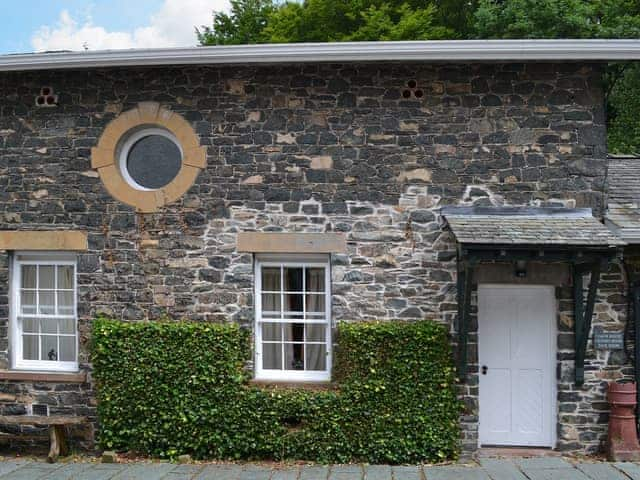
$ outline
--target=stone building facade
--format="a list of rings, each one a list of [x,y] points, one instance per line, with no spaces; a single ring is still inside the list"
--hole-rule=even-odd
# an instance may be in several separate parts
[[[88,350],[92,318],[100,314],[131,321],[169,317],[254,326],[254,254],[236,248],[239,232],[338,233],[346,239],[346,249],[330,254],[332,321],[433,319],[449,325],[455,343],[458,313],[456,240],[439,215],[442,206],[515,206],[591,208],[597,219],[603,215],[606,181],[606,135],[600,64],[576,63],[331,63],[255,66],[132,67],[0,73],[0,239],[3,231],[82,231],[87,233],[87,249],[77,253],[77,293],[80,374],[28,374],[12,371],[10,327],[12,248],[0,252],[0,414],[27,413],[31,404],[49,404],[49,413],[86,415],[95,420],[95,401]],[[110,122],[143,102],[151,102],[186,119],[206,152],[206,164],[186,193],[149,213],[115,199],[97,169],[92,167],[92,153]],[[606,382],[634,374],[624,352],[587,349],[584,385],[576,386],[573,380],[574,340],[571,277],[566,267],[557,264],[553,284],[559,305],[557,317],[557,416],[556,449],[580,453],[596,453],[607,435]],[[601,277],[593,325],[623,332],[628,313],[624,273],[615,261]],[[468,452],[478,447],[478,398],[477,321],[472,320],[469,341],[469,372],[460,389],[465,405],[463,446]],[[482,269],[477,275],[528,283],[544,277],[543,267],[524,280],[512,278],[510,265],[500,276]],[[53,89],[57,97],[56,107],[38,108],[33,101],[43,88]],[[94,426],[79,427],[75,433],[82,446],[91,446]]]

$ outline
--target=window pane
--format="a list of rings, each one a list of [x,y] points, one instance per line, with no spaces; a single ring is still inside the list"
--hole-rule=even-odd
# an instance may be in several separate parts
[[[21,291],[21,314],[36,314],[36,291]]]
[[[302,318],[303,306],[303,294],[284,294],[284,314],[285,318]]]
[[[285,370],[304,370],[304,352],[305,344],[284,344],[285,352]]]
[[[271,369],[282,370],[282,345],[278,343],[274,344],[264,343],[262,345],[263,369]]]
[[[51,335],[44,335],[40,337],[41,339],[41,360],[50,361],[57,361],[58,357],[57,344],[57,336]]]
[[[174,141],[162,135],[150,134],[135,142],[128,152],[126,166],[128,173],[137,184],[147,189],[158,189],[167,185],[177,176],[182,164],[182,154]]]
[[[59,333],[70,334],[75,334],[76,332],[75,323],[75,319],[71,318],[67,318],[65,319],[60,319],[58,320],[59,328]]]
[[[39,282],[38,289],[55,289],[55,266],[39,266]]]
[[[28,333],[38,333],[38,319],[36,318],[23,318],[22,321],[22,326],[23,332]]]
[[[300,323],[294,324],[283,324],[284,336],[285,341],[289,341],[302,342],[304,341],[304,324]]]
[[[73,303],[74,295],[72,290],[67,292],[57,292],[58,298],[58,314],[63,315],[74,315],[74,307]]]
[[[303,269],[300,267],[285,267],[284,270],[284,290],[289,292],[296,291],[302,291],[303,285],[302,279]]]
[[[326,342],[325,330],[326,326],[319,324],[306,324],[306,341],[311,342]]]
[[[23,360],[38,360],[38,336],[34,335],[23,335]]]
[[[58,289],[73,289],[74,287],[73,275],[74,267],[72,266],[58,266]]]
[[[55,296],[54,292],[39,292],[39,311],[38,313],[42,314],[51,315],[55,314]]]
[[[76,360],[76,355],[75,351],[76,347],[76,337],[59,337],[60,345],[60,354],[59,361],[67,361],[71,362]]]
[[[262,339],[265,341],[282,341],[281,334],[281,324],[277,323],[263,323],[262,326]]]
[[[323,371],[326,370],[326,345],[306,345],[306,364],[307,370],[319,370]]]
[[[41,319],[40,322],[41,329],[41,333],[56,334],[59,332],[57,330],[58,320],[54,318],[48,318],[46,319]]]
[[[278,292],[273,294],[262,294],[262,314],[264,317],[275,318],[280,318],[281,314],[281,296]]]
[[[23,265],[21,270],[22,274],[21,285],[22,288],[27,288],[36,289],[36,265]]]
[[[307,312],[324,313],[325,311],[325,304],[326,298],[324,294],[306,294],[306,308]]]
[[[262,276],[261,280],[262,286],[261,285],[262,291],[281,291],[280,271],[280,267],[263,267],[262,270]]]
[[[325,269],[323,268],[312,267],[306,269],[306,291],[313,292],[325,292]]]

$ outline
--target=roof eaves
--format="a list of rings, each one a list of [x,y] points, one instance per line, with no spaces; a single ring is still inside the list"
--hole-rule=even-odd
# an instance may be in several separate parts
[[[448,40],[436,41],[366,42],[275,44],[147,49],[19,54],[0,56],[0,71],[16,71],[111,67],[208,64],[261,64],[325,62],[368,62],[391,61],[446,62],[481,61],[595,61],[640,60],[640,40],[614,39],[561,39],[557,40]]]

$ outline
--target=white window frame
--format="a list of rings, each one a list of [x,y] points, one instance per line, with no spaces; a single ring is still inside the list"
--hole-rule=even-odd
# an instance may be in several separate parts
[[[11,291],[10,314],[10,337],[11,367],[16,370],[41,371],[78,372],[78,356],[79,352],[77,320],[77,255],[64,252],[39,252],[29,251],[27,252],[14,252],[11,264]],[[18,314],[21,308],[20,297],[22,265],[61,266],[74,266],[73,301],[74,308],[72,316],[34,314],[29,316],[35,318],[69,318],[73,317],[75,326],[75,344],[76,360],[72,362],[64,361],[24,360],[22,354],[22,326]],[[54,295],[57,301],[57,295]]]
[[[295,382],[326,382],[331,380],[332,347],[331,292],[331,276],[329,255],[295,254],[284,255],[264,254],[255,257],[254,268],[255,282],[255,320],[254,324],[255,336],[255,380],[261,380]],[[261,271],[263,267],[323,267],[325,271],[325,317],[319,320],[272,318],[262,319]],[[262,322],[275,323],[320,323],[326,325],[325,333],[326,351],[326,370],[322,371],[290,370],[275,370],[262,368]]]

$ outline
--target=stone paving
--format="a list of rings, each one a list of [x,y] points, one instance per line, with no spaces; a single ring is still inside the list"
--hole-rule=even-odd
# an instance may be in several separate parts
[[[463,465],[430,466],[346,465],[321,466],[315,465],[272,467],[253,464],[200,464],[178,465],[167,463],[130,463],[126,464],[70,463],[49,464],[35,461],[14,460],[0,462],[0,480],[215,480],[511,480],[640,480],[640,465],[632,463],[573,463],[561,458],[551,458],[480,459],[478,463]]]

